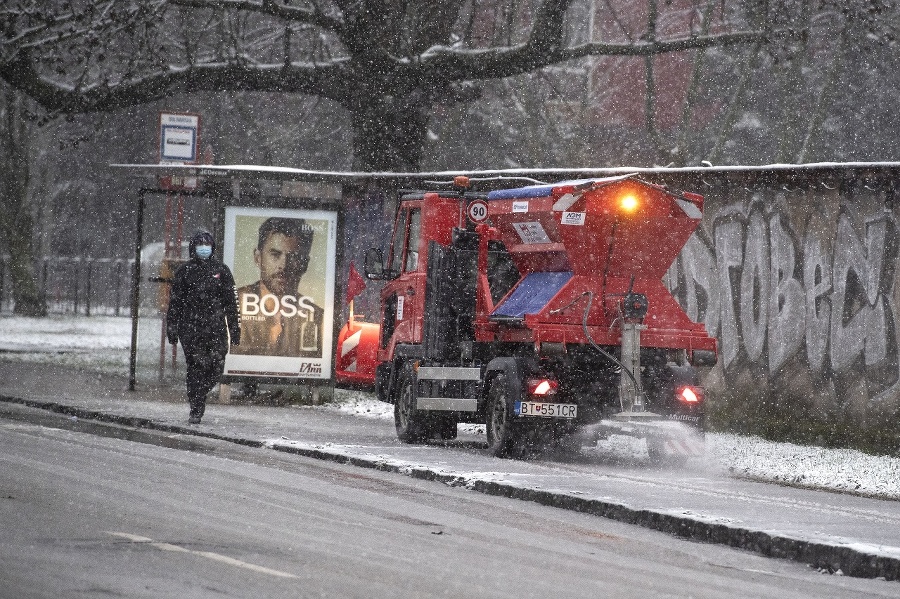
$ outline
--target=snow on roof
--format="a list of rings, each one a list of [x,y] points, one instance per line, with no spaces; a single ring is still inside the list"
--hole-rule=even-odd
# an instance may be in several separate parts
[[[412,172],[321,171],[288,167],[255,165],[110,164],[111,168],[125,170],[137,176],[156,176],[170,175],[212,177],[238,177],[242,176],[273,179],[340,183],[378,179],[395,180],[441,180],[450,183],[455,176],[465,176],[481,181],[543,178],[546,185],[555,180],[620,176],[629,174],[658,175],[746,174],[815,172],[820,171],[886,171],[900,170],[900,162],[879,161],[875,162],[825,162],[801,164],[738,165],[675,167],[633,167],[629,166],[598,168],[530,168]]]

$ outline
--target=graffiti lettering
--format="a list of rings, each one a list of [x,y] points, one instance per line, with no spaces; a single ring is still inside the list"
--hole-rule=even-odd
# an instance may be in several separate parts
[[[804,245],[803,281],[806,293],[806,320],[805,337],[808,361],[811,369],[816,372],[822,372],[829,339],[832,284],[831,266],[817,231],[808,231]]]
[[[733,273],[739,273],[743,264],[744,252],[743,247],[744,229],[742,221],[734,220],[730,222],[726,220],[715,227],[715,239],[719,292],[721,299],[721,325],[719,334],[723,362],[726,368],[736,357],[739,349],[740,337],[737,320],[736,299],[734,290],[740,288],[732,282]]]
[[[774,373],[778,371],[790,356],[794,355],[802,346],[805,334],[806,298],[802,284],[797,278],[797,251],[794,239],[780,215],[776,213],[769,220],[769,241],[771,256],[771,292],[769,296],[769,320],[768,325],[769,371]]]
[[[858,218],[844,205],[831,223],[798,223],[807,230],[801,240],[795,233],[782,196],[768,203],[756,196],[747,205],[735,204],[720,209],[711,223],[711,242],[704,229],[691,237],[665,280],[691,319],[703,322],[710,333],[718,336],[720,343],[720,361],[726,370],[746,362],[765,365],[771,376],[776,376],[789,360],[801,355],[812,371],[828,375],[859,367],[879,371],[879,387],[900,386],[895,328],[896,316],[890,299],[898,253],[898,230],[891,211],[876,209],[866,218]],[[833,240],[830,248],[822,240]]]
[[[844,370],[862,355],[866,366],[881,362],[887,355],[887,307],[886,293],[890,289],[891,280],[884,280],[886,262],[893,262],[893,255],[886,260],[886,253],[897,245],[887,237],[894,237],[886,219],[877,217],[866,224],[865,240],[858,238],[847,214],[842,211],[837,228],[837,238],[841,242],[836,244],[833,268],[834,300],[832,304],[831,349],[830,355],[832,368],[837,371]]]
[[[759,210],[754,209],[750,214],[744,250],[744,259],[740,282],[740,322],[743,344],[751,362],[758,362],[765,348],[770,290],[770,260],[768,239],[764,218]]]

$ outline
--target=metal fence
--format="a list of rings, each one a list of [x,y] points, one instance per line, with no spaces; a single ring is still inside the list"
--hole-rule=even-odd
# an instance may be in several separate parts
[[[130,294],[134,259],[89,258],[53,256],[44,258],[35,265],[39,289],[48,313],[54,314],[93,315],[130,315]],[[0,312],[12,313],[14,309],[13,286],[9,271],[9,256],[0,256]]]

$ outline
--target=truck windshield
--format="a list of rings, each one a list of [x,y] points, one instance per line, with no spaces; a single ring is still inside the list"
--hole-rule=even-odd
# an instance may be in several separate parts
[[[390,257],[389,269],[391,278],[399,275],[403,257],[403,251],[406,240],[407,227],[406,227],[409,211],[407,210],[402,210],[398,212],[397,219],[395,224]]]
[[[421,233],[421,213],[419,209],[414,209],[410,211],[408,237],[406,247],[406,256],[404,272],[415,271],[418,266],[420,233]]]
[[[495,304],[507,294],[521,277],[519,272],[502,242],[498,241],[490,241],[488,247],[488,257],[487,274],[492,300]]]

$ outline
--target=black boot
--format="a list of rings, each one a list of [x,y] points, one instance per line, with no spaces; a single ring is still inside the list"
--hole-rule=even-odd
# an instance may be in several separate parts
[[[203,406],[201,402],[195,401],[191,401],[189,404],[190,408],[188,424],[200,424],[203,413]]]

